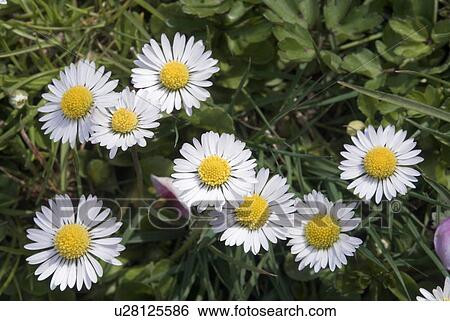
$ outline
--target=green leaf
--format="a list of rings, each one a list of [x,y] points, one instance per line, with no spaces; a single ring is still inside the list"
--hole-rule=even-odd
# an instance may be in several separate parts
[[[212,16],[216,14],[222,14],[227,12],[231,9],[232,1],[230,0],[207,0],[209,1],[201,0],[181,0],[182,7],[184,12],[188,14],[195,15],[201,18]]]
[[[403,39],[408,41],[423,42],[427,40],[428,36],[428,32],[426,26],[417,19],[407,18],[409,19],[398,18],[394,18],[389,20],[389,24],[392,29],[397,33],[403,37]]]
[[[333,31],[336,36],[337,42],[340,43],[348,39],[356,39],[360,38],[362,33],[370,30],[378,26],[383,20],[382,16],[373,10],[367,5],[356,6],[355,1],[349,0],[328,0],[324,8],[324,15],[327,28]]]
[[[375,43],[376,48],[378,53],[387,61],[396,64],[396,65],[401,63],[403,59],[402,58],[395,55],[394,51],[395,47],[389,46],[387,46],[384,42],[377,40]]]
[[[192,125],[196,126],[196,127],[214,131],[221,133],[223,132],[228,133],[234,133],[234,127],[233,120],[229,114],[225,112],[224,108],[204,106],[203,107],[195,111],[189,119]]]
[[[278,45],[280,50],[279,49],[279,54],[282,59],[286,61],[307,62],[311,61],[315,56],[315,51],[313,41],[308,31],[304,28],[298,25],[287,25],[283,27],[276,27],[274,30],[274,35],[279,41]]]
[[[364,75],[371,78],[375,78],[382,73],[382,69],[380,61],[378,57],[372,52],[368,49],[363,49],[357,53],[353,53],[346,56],[343,61],[341,67],[351,73],[356,73]]]
[[[352,89],[360,93],[377,99],[397,105],[404,108],[408,110],[412,110],[420,113],[426,115],[440,119],[450,123],[450,113],[442,109],[440,109],[406,98],[378,91],[366,89],[362,87],[355,85],[350,84],[340,81],[337,82],[345,87]]]
[[[88,163],[87,168],[87,174],[88,176],[96,186],[101,185],[108,181],[111,175],[111,167],[108,163],[103,160],[99,159],[93,159]]]
[[[432,32],[431,36],[434,42],[440,44],[448,43],[450,40],[450,19],[445,19],[447,20],[441,20],[436,23]]]
[[[143,174],[145,179],[148,180],[150,179],[150,175],[154,174],[153,175],[165,177],[169,176],[173,171],[173,163],[171,160],[158,155],[154,156],[148,156],[141,157],[140,161],[142,168]],[[149,154],[153,155],[153,153]]]
[[[345,16],[350,9],[352,4],[352,0],[328,0],[324,6],[323,11],[326,25],[328,29],[334,29],[340,22]]]
[[[433,50],[433,48],[427,44],[414,42],[403,42],[403,43],[399,45],[394,49],[394,53],[399,56],[406,58],[418,58],[426,56],[430,54]]]
[[[242,16],[244,16],[247,11],[251,9],[251,6],[240,1],[233,3],[231,8],[230,10],[225,17],[226,20],[228,24],[232,24],[239,20]]]
[[[342,60],[338,55],[331,51],[326,50],[322,50],[321,52],[320,50],[320,55],[323,62],[332,70],[337,73],[341,73],[344,72],[340,69],[342,62]]]
[[[188,33],[205,28],[205,21],[202,20],[193,16],[188,15],[182,11],[181,7],[179,3],[171,3],[167,4],[163,3],[157,7],[157,11],[161,14],[157,15],[152,15],[150,22],[150,28],[153,35],[159,35],[162,33],[166,33],[169,38],[174,36],[174,34],[180,30],[183,30],[184,33]],[[167,17],[163,20],[160,19],[160,16]]]
[[[306,24],[300,19],[296,5],[296,0],[275,0],[277,1],[269,0],[263,0],[265,5],[270,8],[270,11],[266,12],[265,16],[269,20],[273,22],[282,22],[292,24],[298,24],[306,27]]]
[[[310,28],[314,27],[319,19],[320,13],[320,4],[318,1],[314,0],[301,0],[301,1],[298,5],[299,8],[303,16],[306,21],[309,28]]]

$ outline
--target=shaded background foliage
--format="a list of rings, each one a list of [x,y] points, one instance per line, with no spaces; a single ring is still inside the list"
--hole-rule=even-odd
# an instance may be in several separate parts
[[[139,0],[70,1],[9,0],[0,12],[0,299],[237,299],[301,299],[404,300],[416,298],[419,287],[431,288],[441,284],[448,273],[433,252],[432,237],[437,221],[450,214],[449,171],[450,149],[450,127],[448,119],[433,117],[432,106],[449,112],[449,75],[450,3],[446,0],[184,0],[177,1]],[[257,256],[243,253],[242,248],[226,248],[209,229],[190,229],[182,219],[166,222],[152,211],[148,216],[162,228],[152,226],[143,212],[140,230],[123,229],[127,248],[122,257],[123,267],[107,267],[103,278],[89,292],[49,291],[48,281],[37,282],[33,274],[35,268],[26,264],[25,229],[31,226],[34,211],[56,193],[67,193],[74,197],[89,193],[116,200],[130,209],[121,213],[115,204],[111,203],[115,215],[123,215],[125,222],[138,220],[137,202],[129,199],[136,195],[136,181],[130,154],[121,152],[114,160],[109,160],[106,151],[87,143],[76,151],[49,140],[40,129],[37,112],[47,85],[65,65],[83,58],[91,59],[111,70],[120,83],[118,90],[130,85],[130,71],[136,54],[150,37],[158,39],[163,32],[171,37],[178,31],[203,39],[222,69],[213,79],[212,96],[190,119],[183,113],[163,117],[156,138],[147,147],[138,150],[144,174],[148,204],[156,197],[149,175],[169,176],[172,171],[172,161],[182,144],[208,130],[233,133],[247,142],[259,164],[286,177],[299,197],[314,188],[325,192],[331,200],[355,198],[339,178],[338,163],[342,144],[349,141],[345,125],[356,119],[375,125],[394,124],[416,138],[426,160],[420,167],[423,173],[416,189],[389,205],[362,204],[358,209],[364,223],[356,233],[365,243],[345,268],[334,273],[327,271],[316,274],[307,271],[299,272],[283,241]],[[339,86],[338,80],[421,102],[420,108],[412,109],[408,103],[394,103],[369,97]],[[28,99],[21,110],[15,100],[19,88],[27,93]],[[164,212],[164,217],[171,217],[174,213]]]

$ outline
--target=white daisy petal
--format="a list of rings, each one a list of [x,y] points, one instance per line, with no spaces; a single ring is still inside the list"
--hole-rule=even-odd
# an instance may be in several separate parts
[[[418,296],[415,298],[419,301],[449,301],[450,299],[450,277],[446,277],[444,285],[444,289],[443,289],[439,286],[432,291],[432,293],[422,288],[419,290],[422,295],[423,296]]]
[[[358,218],[352,218],[354,214],[353,210],[356,204],[351,204],[347,205],[340,202],[333,204],[321,193],[313,190],[310,194],[304,196],[303,200],[298,200],[297,207],[296,223],[293,227],[288,229],[288,236],[290,239],[287,246],[291,246],[291,253],[296,256],[294,261],[299,262],[298,270],[301,270],[308,266],[313,269],[316,273],[327,267],[332,271],[347,263],[346,256],[352,256],[362,242],[359,238],[348,236],[345,232],[355,229],[361,220]]]
[[[95,71],[95,64],[88,61],[80,61],[75,64],[72,64],[63,71],[60,72],[61,81],[54,79],[53,84],[48,86],[51,93],[45,93],[41,96],[49,102],[38,110],[44,114],[39,120],[44,123],[42,127],[46,134],[50,134],[50,139],[64,143],[69,143],[72,148],[75,148],[77,137],[81,144],[87,141],[91,133],[90,120],[94,111],[105,105],[109,105],[117,95],[113,92],[119,81],[109,81],[110,73],[104,74],[104,66]]]
[[[93,113],[91,121],[93,122],[91,142],[105,147],[110,150],[109,157],[114,158],[119,148],[124,151],[136,144],[142,147],[146,146],[146,141],[143,136],[150,138],[154,136],[154,133],[147,129],[159,127],[159,123],[156,120],[160,118],[159,105],[155,105],[143,90],[139,92],[131,91],[126,87],[112,104],[107,108],[97,110]]]
[[[294,194],[290,193],[286,193],[289,187],[286,183],[287,180],[277,175],[268,180],[269,170],[261,168],[256,177],[256,181],[251,185],[251,189],[241,196],[241,199],[236,201],[228,201],[221,212],[213,212],[209,215],[214,219],[211,222],[212,228],[215,233],[223,233],[220,238],[228,246],[239,246],[243,244],[245,253],[251,250],[254,255],[258,254],[261,248],[267,251],[269,247],[269,243],[276,243],[278,239],[286,240],[287,231],[288,227],[292,226],[295,209],[293,200]],[[230,222],[218,217],[227,217]],[[228,227],[225,223],[229,223]]]
[[[340,153],[346,159],[341,162],[339,168],[342,172],[340,178],[346,180],[354,180],[349,184],[348,189],[354,189],[352,193],[368,200],[375,196],[375,203],[381,202],[383,196],[389,200],[396,197],[397,193],[404,194],[407,192],[406,186],[414,188],[413,182],[417,181],[416,176],[420,176],[420,172],[407,166],[415,165],[423,161],[423,158],[418,156],[421,151],[412,149],[416,146],[416,142],[412,138],[405,140],[406,136],[406,131],[401,131],[395,132],[394,126],[389,126],[384,129],[380,127],[376,130],[370,125],[364,132],[358,131],[356,137],[352,137],[353,145],[344,145],[345,151]]]
[[[255,162],[251,157],[251,152],[245,148],[245,144],[235,139],[234,135],[226,134],[219,134],[212,132],[206,132],[201,137],[201,143],[196,139],[193,140],[193,145],[187,143],[183,144],[180,153],[185,159],[175,159],[174,174],[171,175],[175,179],[173,185],[180,190],[180,197],[188,204],[194,204],[200,212],[209,207],[213,207],[220,211],[226,200],[232,202],[237,200],[235,195],[242,195],[252,191],[252,185],[255,181],[255,172],[253,168],[256,166]]]
[[[115,232],[121,223],[117,223],[115,218],[106,219],[107,224],[102,223],[110,213],[109,208],[101,212],[102,204],[95,196],[81,196],[76,212],[68,195],[56,195],[53,200],[49,200],[50,208],[42,207],[42,213],[36,213],[36,220],[46,229],[29,229],[27,237],[33,241],[36,237],[41,238],[40,243],[32,243],[25,245],[25,249],[32,250],[49,249],[30,256],[26,260],[31,264],[40,264],[35,273],[38,277],[39,282],[51,276],[50,287],[53,291],[57,286],[62,290],[76,287],[79,292],[84,284],[89,290],[92,283],[96,283],[103,273],[103,269],[96,259],[90,254],[102,253],[106,262],[116,265],[120,263],[116,258],[125,247],[119,243],[123,240],[118,237],[108,237],[111,231]],[[49,228],[53,222],[57,222],[56,226]],[[95,229],[90,230],[90,226],[98,225]],[[101,239],[102,233],[107,236]]]
[[[154,39],[150,39],[150,44],[145,44],[142,50],[142,54],[138,54],[135,64],[138,68],[132,69],[132,82],[135,88],[144,89],[150,96],[160,98],[161,110],[170,113],[174,110],[180,110],[182,105],[188,115],[192,115],[192,107],[199,108],[201,101],[205,101],[211,94],[203,87],[208,87],[213,84],[207,80],[220,69],[216,65],[218,61],[210,57],[212,52],[206,51],[202,41],[196,41],[191,36],[186,43],[186,36],[176,32],[172,45],[164,33],[161,37],[161,48]]]

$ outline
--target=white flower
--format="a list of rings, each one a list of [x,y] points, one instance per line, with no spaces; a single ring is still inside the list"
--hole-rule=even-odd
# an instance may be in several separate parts
[[[349,184],[348,189],[354,189],[354,194],[369,201],[375,194],[375,202],[379,203],[384,195],[389,201],[399,193],[403,195],[407,193],[407,187],[415,188],[413,182],[417,182],[416,176],[421,176],[418,171],[408,166],[414,165],[423,161],[423,158],[416,156],[422,151],[414,148],[417,144],[412,138],[405,140],[407,132],[402,130],[395,132],[394,126],[387,126],[384,130],[381,126],[376,130],[370,125],[364,132],[358,131],[356,136],[351,137],[354,145],[344,145],[345,151],[340,154],[347,159],[340,163],[339,169],[343,171],[340,178],[346,180],[355,179]]]
[[[6,5],[7,4],[7,0],[0,0],[0,4],[2,4]]]
[[[420,291],[423,296],[424,297],[418,296],[415,298],[419,301],[450,301],[450,277],[446,277],[444,286],[444,290],[439,286],[430,293],[430,292],[422,288],[421,287]]]
[[[256,177],[257,183],[255,183],[252,189],[243,199],[229,202],[229,209],[224,208],[223,212],[211,212],[210,214],[214,220],[210,223],[214,232],[219,233],[223,232],[220,238],[228,246],[238,246],[243,245],[246,253],[250,250],[256,255],[260,250],[260,246],[267,251],[269,247],[269,241],[272,243],[277,243],[277,239],[285,240],[287,233],[287,227],[293,225],[293,212],[295,212],[293,193],[287,193],[289,187],[286,183],[286,179],[278,175],[273,176],[269,181],[269,169],[260,169]]]
[[[118,80],[108,81],[111,73],[104,73],[104,68],[103,66],[96,70],[95,63],[85,60],[69,66],[60,72],[60,80],[53,79],[53,85],[49,83],[48,87],[51,93],[46,93],[41,96],[49,102],[37,110],[46,114],[38,120],[45,122],[42,128],[46,134],[51,133],[50,138],[54,141],[69,142],[72,149],[75,145],[77,137],[81,143],[88,141],[91,133],[91,116],[93,111],[98,107],[108,107],[117,98],[117,94],[113,91],[118,84]]]
[[[92,132],[91,142],[95,144],[98,143],[110,150],[109,157],[114,158],[119,148],[124,151],[136,144],[142,147],[146,147],[146,138],[152,138],[155,134],[150,130],[159,126],[158,120],[161,116],[158,109],[154,104],[134,92],[136,91],[130,91],[127,86],[122,92],[118,99],[108,108],[98,108],[94,113],[92,117]]]
[[[186,43],[186,36],[176,33],[172,46],[164,33],[161,37],[161,43],[162,49],[154,39],[150,39],[150,44],[145,44],[142,50],[142,54],[138,54],[134,64],[139,67],[132,69],[132,82],[135,88],[139,89],[144,88],[147,93],[152,96],[161,101],[161,110],[170,113],[175,109],[179,111],[183,105],[188,115],[192,115],[192,107],[200,108],[200,102],[206,100],[211,94],[203,87],[210,87],[213,83],[207,80],[220,69],[216,66],[217,60],[210,58],[212,51],[206,51],[202,41],[198,41],[194,43],[194,37],[190,37]]]
[[[97,258],[114,265],[121,265],[120,261],[115,258],[126,248],[120,244],[122,239],[118,237],[108,237],[119,229],[122,224],[112,217],[107,219],[110,213],[110,209],[102,209],[102,202],[95,197],[90,195],[86,198],[82,196],[76,209],[68,195],[57,195],[53,200],[49,200],[50,208],[42,205],[41,212],[37,212],[34,221],[39,228],[32,228],[27,230],[27,237],[33,242],[24,246],[29,250],[43,250],[27,258],[29,264],[41,264],[34,272],[40,282],[53,274],[50,284],[52,290],[59,286],[62,292],[66,287],[72,288],[76,285],[78,291],[85,285],[87,289],[91,289],[91,284],[97,282],[98,278],[102,276],[103,270]]]
[[[173,185],[182,193],[181,196],[184,202],[190,207],[191,205],[198,206],[199,211],[203,211],[209,206],[214,206],[216,210],[221,210],[226,200],[234,200],[238,199],[239,195],[245,195],[251,191],[255,182],[255,161],[251,156],[251,151],[245,148],[245,143],[235,139],[235,136],[231,134],[219,134],[212,132],[208,132],[201,135],[201,143],[196,139],[193,140],[193,145],[187,143],[183,144],[180,152],[184,159],[175,159],[174,173],[171,177],[175,178]]]
[[[355,203],[347,205],[340,202],[333,204],[321,193],[313,190],[310,194],[304,196],[304,201],[298,199],[297,208],[298,212],[295,218],[295,226],[289,229],[289,237],[292,238],[288,243],[291,248],[291,253],[296,255],[295,261],[301,261],[297,269],[301,270],[308,266],[316,272],[327,267],[333,272],[336,267],[340,268],[347,263],[346,256],[353,256],[353,254],[362,242],[359,238],[349,236],[344,233],[355,229],[358,224],[362,221],[358,218],[353,218]]]

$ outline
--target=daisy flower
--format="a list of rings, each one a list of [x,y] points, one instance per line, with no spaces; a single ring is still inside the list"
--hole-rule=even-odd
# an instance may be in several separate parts
[[[98,108],[94,113],[92,117],[92,132],[91,142],[95,144],[98,143],[110,150],[109,157],[114,158],[119,148],[124,151],[136,144],[142,147],[146,147],[146,138],[152,138],[155,134],[150,130],[159,126],[157,120],[161,117],[158,107],[134,91],[130,91],[127,86],[121,93],[118,99],[108,108]]]
[[[276,244],[278,239],[285,240],[287,233],[287,227],[292,225],[293,212],[295,212],[293,193],[287,193],[289,187],[286,183],[286,179],[278,175],[273,176],[269,181],[269,169],[260,169],[256,177],[257,182],[253,185],[252,189],[242,200],[229,202],[230,206],[224,213],[218,212],[211,212],[210,214],[213,219],[211,223],[214,233],[223,233],[220,238],[228,246],[238,246],[243,245],[246,253],[251,250],[255,255],[259,252],[261,247],[267,251],[269,247],[269,241]]]
[[[430,292],[422,288],[421,287],[420,292],[423,296],[424,297],[418,296],[415,298],[419,301],[450,301],[450,278],[446,277],[444,286],[444,290],[439,286],[430,293]]]
[[[227,200],[236,200],[239,195],[245,195],[251,191],[255,182],[255,173],[254,169],[256,162],[251,156],[251,151],[245,148],[245,143],[235,139],[235,136],[231,134],[219,134],[212,132],[202,134],[200,143],[197,139],[193,139],[193,145],[187,143],[183,144],[180,152],[184,159],[175,159],[174,173],[171,175],[175,179],[173,184],[181,193],[181,197],[188,206],[197,206],[199,211],[203,211],[209,206],[214,206],[216,210],[220,211]]]
[[[135,88],[143,88],[152,96],[161,101],[161,110],[170,113],[175,109],[178,110],[183,106],[188,116],[192,115],[192,107],[200,108],[200,102],[206,100],[211,94],[204,88],[212,86],[212,82],[208,80],[219,68],[215,66],[218,61],[211,58],[211,51],[205,51],[205,46],[201,40],[194,43],[194,37],[190,37],[186,42],[186,36],[176,33],[173,42],[172,46],[164,33],[161,37],[161,48],[154,39],[150,39],[150,44],[145,44],[142,50],[142,54],[138,54],[134,64],[139,68],[132,69],[132,82]]]
[[[50,138],[54,141],[69,142],[71,147],[74,148],[77,137],[81,143],[87,142],[91,133],[91,116],[93,111],[98,107],[108,107],[116,99],[117,95],[113,90],[117,87],[118,80],[108,81],[110,76],[111,72],[104,73],[104,68],[103,66],[96,70],[95,63],[85,60],[71,65],[60,72],[60,80],[53,79],[53,84],[48,85],[50,92],[42,95],[43,98],[49,102],[37,110],[45,115],[38,119],[44,123],[42,127],[46,134],[50,134]]]
[[[345,233],[354,229],[360,224],[361,220],[353,217],[356,204],[354,203],[347,205],[340,202],[335,203],[331,202],[321,193],[313,190],[310,194],[304,196],[304,200],[298,199],[296,205],[298,213],[295,218],[294,227],[289,229],[289,236],[291,239],[288,243],[291,248],[291,253],[296,255],[295,262],[301,261],[297,269],[301,270],[308,266],[316,272],[327,267],[333,272],[337,266],[339,268],[347,264],[346,256],[353,256],[353,254],[362,242],[359,238],[349,236]]]
[[[76,285],[78,291],[85,285],[88,290],[102,275],[103,270],[97,259],[98,258],[113,265],[121,265],[120,261],[115,258],[126,248],[120,244],[122,239],[118,237],[108,237],[119,229],[122,224],[112,217],[107,219],[110,213],[110,209],[102,209],[102,202],[97,200],[96,196],[81,197],[78,205],[75,209],[68,195],[57,195],[53,200],[49,200],[49,207],[41,206],[41,212],[37,212],[34,221],[39,228],[27,229],[27,238],[34,242],[26,245],[24,249],[33,250],[40,250],[40,252],[27,258],[30,264],[40,264],[35,273],[40,281],[53,275],[49,285],[52,290],[59,286],[61,291],[67,288],[72,288]]]
[[[407,187],[415,188],[413,182],[417,182],[416,176],[420,176],[420,172],[408,166],[417,164],[423,161],[423,158],[416,156],[422,151],[414,148],[417,144],[412,138],[405,140],[407,132],[402,130],[395,132],[394,126],[387,126],[384,130],[381,126],[376,130],[370,125],[364,132],[358,131],[356,136],[351,137],[354,145],[345,144],[344,147],[347,150],[340,153],[346,159],[340,163],[339,169],[342,170],[341,179],[348,180],[355,179],[349,184],[348,189],[354,189],[354,194],[369,201],[375,194],[375,201],[378,205],[384,195],[389,201],[398,194],[404,195],[407,191]]]

